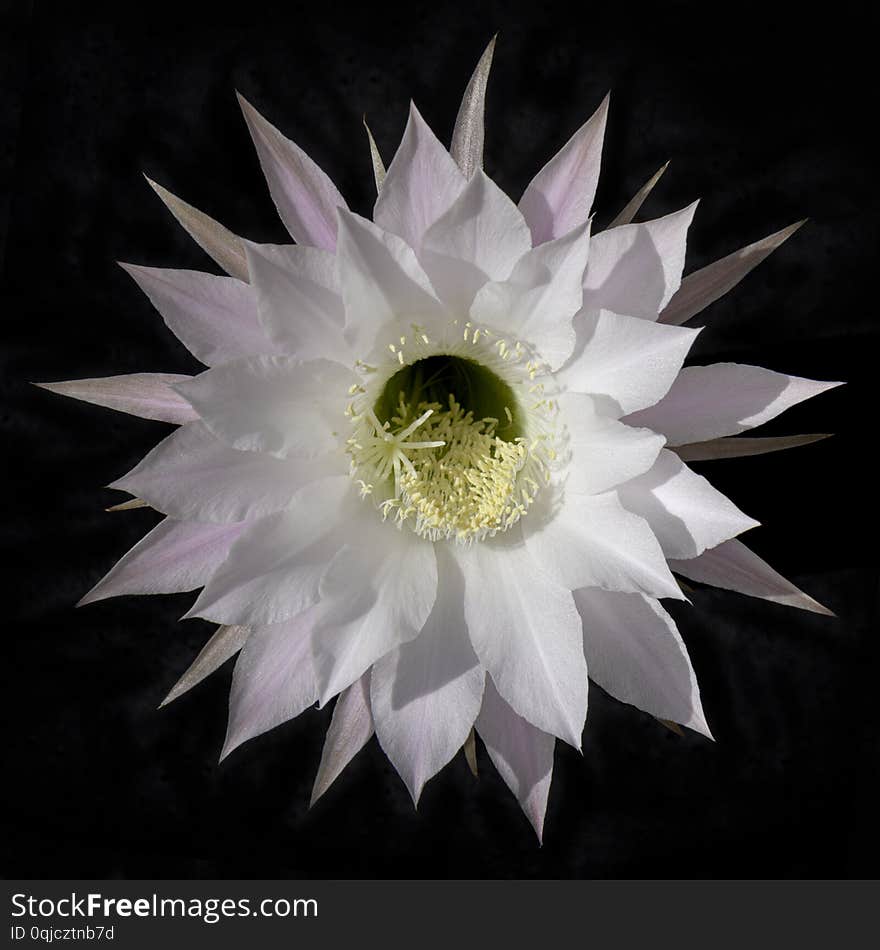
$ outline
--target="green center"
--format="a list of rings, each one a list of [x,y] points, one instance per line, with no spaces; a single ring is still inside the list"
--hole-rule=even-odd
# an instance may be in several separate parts
[[[402,393],[404,404],[412,410],[425,403],[437,403],[446,409],[451,394],[465,410],[472,412],[475,420],[490,418],[497,420],[496,435],[506,441],[512,441],[523,434],[518,404],[511,387],[490,370],[472,360],[450,355],[436,355],[415,362],[402,368],[388,380],[374,406],[374,412],[381,423],[397,415]]]

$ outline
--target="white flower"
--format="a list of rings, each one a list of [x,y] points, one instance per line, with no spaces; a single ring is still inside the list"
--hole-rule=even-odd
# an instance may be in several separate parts
[[[608,100],[535,177],[517,205],[482,171],[483,99],[492,50],[490,45],[466,91],[449,155],[414,108],[387,176],[371,138],[378,195],[372,222],[352,212],[325,173],[245,102],[241,104],[278,210],[296,245],[252,245],[154,184],[180,222],[231,277],[124,265],[186,347],[210,369],[195,378],[150,374],[54,384],[47,388],[123,411],[181,425],[115,485],[167,516],[84,598],[203,589],[190,613],[222,625],[168,698],[172,700],[237,653],[224,755],[246,740],[338,695],[313,796],[317,799],[374,732],[416,801],[424,785],[476,734],[541,836],[557,737],[578,748],[587,712],[588,676],[611,694],[661,719],[710,735],[687,650],[661,598],[685,599],[674,575],[826,613],[734,538],[756,524],[684,461],[751,454],[817,439],[728,439],[833,386],[735,363],[681,368],[698,331],[679,325],[724,293],[795,230],[787,229],[681,280],[687,231],[697,204],[645,224],[630,223],[659,173],[604,232],[591,236],[590,211],[598,175]]]

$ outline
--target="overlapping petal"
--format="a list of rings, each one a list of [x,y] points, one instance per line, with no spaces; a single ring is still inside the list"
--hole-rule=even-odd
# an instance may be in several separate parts
[[[552,775],[555,744],[555,737],[538,729],[512,709],[499,694],[491,680],[487,679],[481,709],[476,724],[476,728],[496,769],[516,797],[540,840],[542,835]]]
[[[359,511],[350,518],[348,543],[333,559],[322,579],[313,634],[316,674],[321,702],[325,703],[356,680],[380,657],[417,636],[425,624],[435,602],[437,587],[437,569],[433,545],[413,534],[391,529],[366,506],[361,504]]]
[[[297,716],[317,701],[318,694],[311,648],[311,633],[316,607],[284,623],[254,628],[246,640],[235,666],[229,704],[229,720],[221,760],[243,743]]]
[[[582,650],[580,621],[569,589],[554,579],[524,545],[516,528],[499,537],[464,548],[457,545],[452,552],[464,575],[464,611],[470,638],[476,653],[505,700],[533,725],[579,748],[587,707],[586,667]]]
[[[438,295],[460,314],[466,314],[476,292],[489,280],[501,281],[509,277],[515,265],[531,248],[531,239],[528,227],[516,206],[499,187],[478,168],[454,203],[425,233],[419,257]]]
[[[55,393],[144,418],[179,424],[195,421],[198,415],[188,402],[173,390],[172,386],[186,381],[192,377],[179,374],[141,373],[109,377],[36,384],[42,388]]]
[[[150,594],[184,592],[203,586],[226,558],[230,548],[244,528],[245,524],[203,524],[165,519],[142,539],[80,600],[79,605],[126,594]]]
[[[192,271],[155,268],[123,263],[122,267],[135,281],[161,315],[169,328],[197,359],[208,366],[230,361],[239,357],[273,352],[275,348],[266,335],[258,319],[254,293],[247,284],[233,278]]]
[[[669,571],[660,545],[646,519],[625,508],[615,492],[591,495],[566,492],[550,512],[544,513],[539,507],[524,529],[526,545],[534,561],[555,582],[571,590],[585,586],[594,586],[609,590],[644,593],[656,597],[683,598],[680,589]]]
[[[666,327],[647,321],[603,310],[595,313],[582,311],[576,319],[579,340],[575,354],[557,375],[558,381],[574,392],[587,393],[610,398],[622,414],[633,413],[638,409],[653,405],[667,393],[679,374],[684,360],[699,330],[695,329]],[[632,416],[625,421],[634,426],[642,426],[661,432],[665,431],[638,417]]]
[[[635,413],[626,420],[629,424],[648,427],[665,435],[670,446],[676,446],[737,434],[767,422],[795,404],[843,384],[839,382],[816,381],[780,373],[758,367],[732,363],[719,363],[706,366],[692,366],[682,370],[662,400],[641,412]]]
[[[450,155],[428,126],[415,106],[411,103],[408,121],[401,143],[389,167],[375,205],[373,219],[378,226],[399,236],[412,248],[419,251],[424,233],[451,205],[464,189],[467,180]]]
[[[284,245],[280,246],[247,244],[248,265],[252,274],[258,317],[268,337],[279,350],[302,359],[327,358],[353,363],[343,338],[344,309],[339,288],[335,256],[328,251],[301,245]]]
[[[297,490],[309,482],[331,474],[347,472],[346,456],[341,452],[328,454],[317,459],[290,458],[280,459],[262,453],[238,451],[216,438],[202,422],[196,422],[182,427],[156,446],[135,468],[109,486],[131,493],[165,514],[176,519],[226,523],[254,519],[287,507]]]
[[[177,390],[190,402],[210,431],[233,448],[243,451],[262,452],[283,459],[295,456],[312,458],[332,451],[340,444],[341,421],[351,386],[358,380],[353,372],[341,364],[324,359],[301,361],[289,356],[257,356],[215,367],[195,378],[177,386]]]
[[[611,592],[590,588],[575,591],[574,597],[583,622],[584,646],[590,678],[615,698],[631,704],[653,716],[689,727],[711,738],[702,707],[697,680],[684,643],[673,620],[657,601],[639,594]]]
[[[529,225],[535,245],[558,238],[583,225],[588,219],[597,187],[609,100],[607,95],[593,116],[573,135],[562,149],[540,170],[527,187],[519,203],[519,207]]]
[[[287,509],[251,523],[234,545],[226,562],[217,570],[187,615],[201,617],[223,623],[253,625],[278,623],[297,615],[318,601],[320,582],[331,560],[347,541],[346,520],[359,500],[351,480],[345,475],[312,482],[298,492]]]
[[[582,278],[590,247],[589,236],[590,222],[588,221],[561,238],[544,243],[523,254],[507,280],[486,283],[477,293],[470,311],[472,319],[534,346],[552,369],[562,366],[571,354],[576,340],[572,319],[580,308],[582,296]]]
[[[437,599],[421,633],[376,662],[372,668],[371,705],[377,736],[383,749],[405,782],[416,804],[423,787],[462,747],[480,710],[484,684],[484,673],[468,637],[464,613],[464,580],[457,564],[442,546],[437,546],[438,572]]]
[[[296,242],[333,251],[336,243],[336,208],[347,208],[347,204],[330,179],[304,151],[284,136],[239,94],[238,99],[254,143],[273,200],[284,224]]]
[[[651,470],[618,487],[616,493],[624,507],[645,519],[656,536],[666,558],[691,558],[760,524],[740,510],[704,478],[689,469],[675,453],[663,449]]]
[[[569,492],[596,494],[606,491],[647,471],[654,463],[665,442],[664,437],[647,429],[631,427],[621,423],[604,411],[602,404],[592,397],[582,393],[565,393],[556,398],[567,432],[570,459],[565,478],[565,489]]]
[[[830,610],[800,590],[741,542],[734,539],[725,542],[695,558],[670,561],[670,567],[677,573],[701,583],[812,612],[833,616]]]
[[[589,310],[603,309],[654,321],[679,288],[685,259],[687,233],[697,206],[695,202],[680,211],[651,221],[612,228],[596,235],[591,241],[590,260],[584,283],[584,309]]]

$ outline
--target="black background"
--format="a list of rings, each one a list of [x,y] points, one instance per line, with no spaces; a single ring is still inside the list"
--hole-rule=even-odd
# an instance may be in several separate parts
[[[877,24],[859,7],[834,4],[815,19],[807,5],[530,3],[414,3],[236,5],[239,14],[148,4],[109,17],[86,5],[23,4],[6,11],[10,50],[3,63],[2,163],[11,183],[3,272],[3,401],[5,640],[5,876],[64,877],[856,877],[874,874],[878,843],[878,580],[876,548],[877,220],[874,65]],[[239,233],[260,241],[284,241],[233,94],[238,89],[322,164],[357,211],[369,214],[374,194],[361,116],[366,113],[386,160],[394,154],[411,96],[440,136],[448,140],[462,88],[493,31],[501,30],[489,91],[486,168],[516,198],[536,170],[613,90],[597,221],[605,224],[667,157],[673,163],[644,210],[652,218],[703,197],[689,240],[688,271],[806,215],[812,221],[711,311],[693,361],[736,360],[847,384],[764,427],[769,432],[834,431],[835,439],[775,456],[706,464],[700,468],[762,524],[748,543],[839,614],[837,621],[720,592],[698,591],[692,607],[673,605],[700,679],[715,742],[673,735],[646,716],[592,689],[583,756],[559,746],[542,849],[481,749],[479,782],[458,758],[428,785],[417,812],[374,740],[311,813],[306,806],[330,710],[313,711],[240,749],[218,768],[230,667],[161,712],[155,707],[210,634],[201,620],[177,624],[192,596],[117,599],[74,611],[75,602],[159,517],[150,511],[104,514],[121,496],[101,487],[126,472],[168,428],[63,399],[26,383],[142,371],[197,372],[198,368],[114,260],[209,270],[214,266],[176,225],[141,177],[143,171]]]

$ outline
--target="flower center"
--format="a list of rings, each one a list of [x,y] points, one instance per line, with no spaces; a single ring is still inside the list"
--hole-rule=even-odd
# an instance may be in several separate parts
[[[371,496],[385,518],[390,516],[431,540],[453,540],[464,543],[481,539],[508,529],[526,513],[547,476],[546,461],[554,455],[545,433],[530,430],[527,407],[511,386],[490,368],[471,358],[446,353],[427,356],[399,369],[372,395],[363,390],[366,404],[351,411],[355,432],[347,442],[354,475],[364,496]]]

